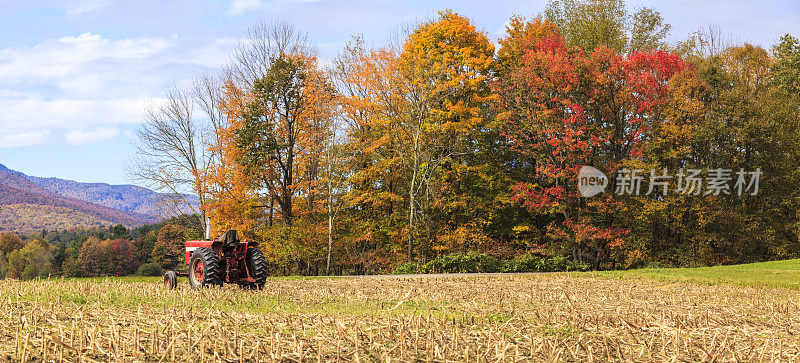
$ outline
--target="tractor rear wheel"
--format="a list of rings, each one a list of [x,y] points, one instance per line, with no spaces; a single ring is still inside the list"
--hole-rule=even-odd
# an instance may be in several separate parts
[[[175,289],[177,285],[177,276],[175,272],[173,271],[167,271],[164,276],[164,284],[167,289]]]
[[[197,289],[210,286],[217,286],[222,284],[218,257],[214,251],[208,247],[196,248],[191,257],[189,267],[189,280],[192,288]]]
[[[254,281],[248,286],[252,289],[262,289],[265,284],[268,275],[266,259],[258,248],[252,247],[247,248],[246,259],[247,267],[251,277]]]

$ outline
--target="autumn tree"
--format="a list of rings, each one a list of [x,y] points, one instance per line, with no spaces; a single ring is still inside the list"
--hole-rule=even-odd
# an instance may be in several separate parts
[[[81,268],[79,259],[71,253],[65,259],[62,265],[61,270],[61,276],[66,277],[81,277]]]
[[[107,240],[111,255],[114,256],[111,268],[107,273],[114,276],[126,276],[134,274],[142,263],[137,258],[137,249],[131,240],[118,238],[117,239]]]
[[[349,176],[350,187],[349,204],[362,214],[355,226],[362,241],[390,242],[384,247],[396,252],[396,243],[401,236],[404,240],[405,258],[412,259],[415,249],[424,260],[441,230],[458,230],[460,221],[482,216],[465,189],[469,184],[463,175],[492,178],[497,169],[487,172],[485,161],[491,147],[487,146],[493,134],[486,122],[488,110],[485,106],[492,96],[487,82],[494,66],[494,46],[467,19],[446,10],[434,21],[422,24],[410,32],[407,39],[398,46],[372,50],[366,49],[358,37],[348,45],[337,63],[337,69],[342,109],[348,132],[349,162],[354,171]],[[425,244],[417,245],[414,241],[422,236]],[[397,235],[398,228],[405,229],[404,235]]]
[[[772,49],[775,59],[774,70],[779,86],[790,95],[797,95],[800,90],[800,40],[789,34],[785,34],[780,40]]]
[[[285,23],[261,23],[251,29],[248,41],[242,43],[235,53],[235,60],[228,71],[229,79],[223,90],[225,97],[220,104],[231,124],[217,133],[221,143],[217,150],[222,157],[212,177],[215,188],[215,209],[222,223],[248,231],[254,230],[256,224],[244,222],[263,218],[266,225],[272,226],[275,220],[290,226],[302,215],[315,212],[320,187],[322,138],[328,130],[330,108],[324,105],[334,97],[323,73],[319,70],[313,50],[304,45],[304,36],[294,27]],[[305,203],[298,208],[295,198],[302,198]],[[253,207],[266,207],[265,214]]]
[[[588,201],[584,200],[577,192],[577,172],[582,165],[593,165],[613,176],[625,163],[640,160],[648,130],[661,119],[661,111],[667,100],[669,80],[685,66],[676,55],[663,52],[635,53],[625,56],[600,46],[588,55],[577,47],[567,45],[563,38],[552,36],[540,40],[523,56],[522,65],[499,80],[501,118],[506,121],[505,132],[517,152],[528,157],[536,172],[530,179],[518,182],[514,187],[516,200],[532,213],[549,217],[546,232],[549,240],[569,247],[576,260],[591,261],[596,269],[612,254],[611,249],[622,244],[625,228],[615,224],[614,218],[620,207],[619,201],[609,195]]]
[[[329,132],[330,128],[327,124],[329,119],[325,108],[331,89],[325,82],[323,75],[317,71],[315,59],[300,55],[279,54],[273,60],[272,66],[264,77],[255,81],[252,93],[246,100],[241,111],[231,107],[231,113],[234,147],[241,151],[237,161],[252,178],[253,189],[266,189],[278,204],[282,221],[290,226],[296,218],[295,195],[301,195],[306,199],[305,211],[313,212],[318,187],[316,183],[320,177],[321,142],[324,132]],[[232,97],[240,92],[231,90]]]
[[[184,229],[178,226],[172,225],[166,225],[159,230],[156,242],[152,250],[151,254],[153,261],[161,265],[162,269],[175,269],[183,262],[184,254],[184,248],[185,236]]]
[[[428,228],[426,241],[430,239],[434,230],[432,210],[436,204],[438,209],[447,209],[460,203],[454,199],[462,194],[457,181],[459,175],[476,173],[480,165],[470,165],[469,160],[481,141],[480,136],[485,132],[486,120],[485,105],[493,98],[487,81],[494,67],[494,45],[468,19],[450,11],[442,11],[437,20],[422,24],[413,31],[404,45],[399,61],[400,71],[408,88],[407,96],[409,108],[408,116],[400,117],[396,127],[401,131],[402,140],[407,143],[406,152],[400,154],[408,174],[408,224],[407,259],[413,259],[415,217],[419,214],[424,218]]]
[[[21,250],[15,250],[5,256],[4,270],[4,275],[9,278],[20,279],[27,263],[22,255]]]
[[[643,7],[631,15],[627,10],[624,0],[550,0],[547,5],[545,13],[546,19],[555,24],[568,44],[576,46],[588,54],[601,45],[618,52],[626,52],[647,51],[661,49],[665,46],[664,40],[670,29],[671,25],[665,23],[659,12],[651,8]]]
[[[680,87],[674,89],[677,100],[690,100],[683,109],[692,111],[694,123],[688,137],[681,136],[685,141],[652,154],[679,166],[729,169],[733,175],[729,192],[692,198],[682,202],[684,208],[670,208],[674,213],[652,218],[660,223],[650,223],[650,228],[657,228],[661,232],[652,235],[651,259],[672,259],[671,255],[688,255],[694,263],[704,264],[737,263],[763,259],[771,255],[789,257],[798,255],[794,226],[797,218],[792,211],[797,202],[795,189],[797,161],[798,101],[775,76],[775,59],[763,48],[747,44],[726,48],[697,61],[697,76],[690,83],[684,78]],[[751,195],[752,190],[741,194],[735,190],[736,173],[743,170],[749,172],[759,171],[761,175],[758,195]],[[685,128],[668,127],[661,130],[652,141],[657,142],[684,133]],[[668,236],[677,236],[683,245],[690,246],[690,254],[675,253],[681,246],[673,247]],[[663,223],[670,220],[683,221],[684,228]]]
[[[14,233],[8,232],[0,234],[0,254],[5,255],[15,250],[21,249],[25,245],[19,237],[19,236]]]
[[[532,48],[536,44],[531,43],[560,33],[557,26],[542,16],[538,16],[529,21],[519,15],[514,15],[509,20],[506,26],[506,33],[504,37],[498,40],[500,47],[497,53],[497,67],[499,72],[506,70],[511,71],[519,65],[525,52]]]
[[[142,263],[146,263],[152,260],[152,252],[156,244],[157,240],[157,231],[151,231],[145,235],[134,240],[133,243],[136,248],[137,252],[137,260]]]
[[[133,274],[136,271],[140,264],[136,257],[137,253],[135,247],[131,241],[126,239],[110,239],[102,240],[93,236],[83,243],[79,254],[78,261],[80,265],[81,275],[86,277],[103,276],[125,276]],[[72,266],[69,266],[72,262],[67,259],[67,267],[65,273],[68,275],[73,275]]]
[[[265,208],[267,205],[268,223],[272,227],[275,217],[275,204],[279,196],[274,189],[261,190],[255,194],[255,185],[259,180],[259,175],[264,179],[264,172],[258,175],[246,175],[245,169],[259,168],[256,164],[258,157],[244,153],[238,147],[245,139],[258,137],[259,130],[253,122],[248,130],[243,130],[246,108],[253,112],[256,107],[253,96],[256,92],[255,87],[265,83],[259,81],[265,79],[270,71],[275,75],[277,71],[273,66],[277,58],[291,62],[299,55],[313,56],[313,50],[307,46],[307,35],[289,23],[279,21],[259,23],[248,29],[248,36],[237,44],[232,61],[226,71],[226,82],[220,87],[223,97],[217,105],[220,112],[233,117],[235,125],[231,124],[216,131],[218,144],[211,147],[222,157],[214,167],[215,174],[209,177],[215,188],[213,193],[216,199],[214,207],[216,213],[220,214],[220,224],[249,230],[253,230],[253,225],[244,221],[259,219],[260,210],[253,210],[252,205],[263,204],[257,199],[263,199]],[[265,140],[246,145],[253,148],[264,144]],[[249,218],[239,219],[235,216],[245,215]],[[283,194],[283,200],[292,199]],[[279,85],[283,87],[292,87],[289,85]],[[262,111],[266,111],[266,107],[262,107]]]
[[[399,46],[369,49],[360,37],[356,37],[342,51],[334,63],[333,75],[338,91],[337,107],[343,124],[345,161],[347,172],[346,193],[343,197],[347,207],[344,212],[349,234],[341,247],[342,255],[339,265],[350,266],[360,273],[378,271],[393,261],[402,250],[400,241],[406,236],[402,231],[408,217],[403,206],[404,181],[399,154],[403,146],[398,139],[398,133],[393,131],[392,126],[404,104],[397,90],[404,85],[399,68]]]
[[[28,242],[23,248],[12,251],[6,257],[7,261],[6,266],[6,276],[11,278],[28,280],[38,277],[46,277],[53,273],[50,262],[51,256],[50,246],[45,241],[34,239]]]
[[[112,264],[112,257],[104,246],[103,240],[94,236],[87,239],[82,245],[79,254],[78,259],[80,266],[82,276],[87,277],[103,276],[109,274]]]

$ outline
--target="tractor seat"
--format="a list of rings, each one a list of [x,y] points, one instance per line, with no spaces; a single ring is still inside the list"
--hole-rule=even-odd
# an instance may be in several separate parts
[[[238,245],[240,241],[237,236],[237,230],[227,230],[218,240],[223,243],[223,249],[228,250],[235,249]]]

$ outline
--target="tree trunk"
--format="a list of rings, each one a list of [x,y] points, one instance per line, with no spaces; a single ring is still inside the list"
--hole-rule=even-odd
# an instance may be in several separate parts
[[[328,169],[328,176],[327,180],[328,188],[328,201],[327,205],[328,219],[328,247],[327,256],[326,271],[326,275],[330,274],[331,257],[332,249],[332,237],[333,225],[332,196],[331,165],[329,160]]]
[[[270,201],[269,222],[269,226],[272,227],[273,225],[273,219],[274,207],[274,203],[275,199],[274,196],[270,196]]]
[[[414,223],[415,201],[415,192],[418,169],[419,155],[419,138],[421,130],[420,131],[419,127],[415,130],[415,134],[413,139],[412,160],[412,177],[409,189],[409,217],[408,230],[407,253],[408,262],[413,262],[413,243]]]
[[[414,221],[414,217],[415,195],[414,191],[416,180],[417,173],[416,168],[416,159],[414,163],[415,168],[412,174],[412,178],[409,191],[409,216],[408,231],[407,252],[407,256],[408,262],[412,262],[413,256],[413,241]]]

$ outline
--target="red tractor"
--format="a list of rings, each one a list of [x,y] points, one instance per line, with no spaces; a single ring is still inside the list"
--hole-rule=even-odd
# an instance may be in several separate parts
[[[217,239],[204,241],[185,241],[185,263],[188,273],[177,273],[173,271],[167,271],[164,276],[164,283],[167,288],[174,289],[177,285],[177,276],[188,276],[192,288],[197,289],[204,287],[220,286],[224,283],[234,283],[245,289],[261,289],[264,285],[268,274],[266,261],[262,253],[257,247],[258,243],[238,239],[236,230],[229,230]]]

